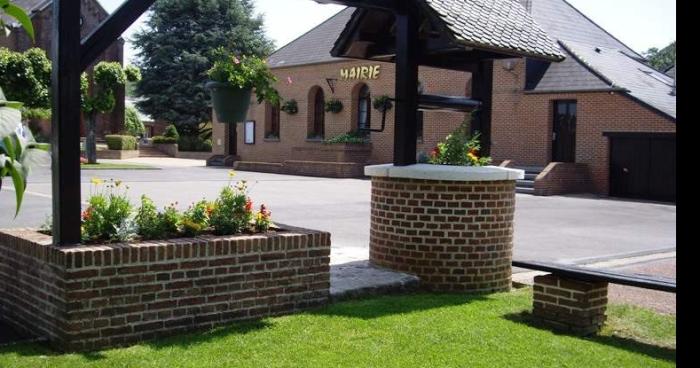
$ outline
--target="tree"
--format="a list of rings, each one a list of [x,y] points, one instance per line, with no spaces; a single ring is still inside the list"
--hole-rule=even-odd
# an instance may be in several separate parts
[[[98,114],[103,113],[110,113],[114,108],[116,103],[115,98],[116,89],[121,86],[125,85],[127,81],[136,81],[140,76],[140,72],[132,66],[122,67],[120,63],[116,62],[100,62],[95,67],[90,81],[85,73],[81,76],[82,110],[87,114],[86,155],[89,163],[93,164],[97,162],[96,146],[96,119]]]
[[[669,69],[675,65],[676,59],[676,43],[675,41],[663,49],[659,50],[658,48],[651,48],[642,54],[648,61],[650,65],[656,69],[661,71],[665,71]]]
[[[36,48],[29,49],[25,52],[17,52],[4,48],[0,48],[0,86],[4,89],[8,100],[21,102],[27,108],[34,108],[46,109],[50,108],[49,90],[51,78],[51,63],[43,50]]]
[[[137,87],[136,93],[146,99],[137,103],[141,110],[155,119],[174,123],[182,135],[197,136],[204,123],[211,120],[210,96],[204,88],[207,77],[206,73],[213,63],[213,51],[221,46],[239,55],[267,56],[273,49],[273,44],[264,34],[262,17],[253,17],[253,5],[251,0],[158,0],[152,8],[153,12],[145,29],[134,36],[134,44],[138,50],[138,64],[143,74],[143,78]]]
[[[138,110],[132,106],[127,106],[125,110],[125,132],[130,135],[137,137],[142,136],[145,132],[145,126],[139,116]]]

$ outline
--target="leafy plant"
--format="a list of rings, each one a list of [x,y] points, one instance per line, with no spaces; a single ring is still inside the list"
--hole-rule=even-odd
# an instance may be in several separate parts
[[[173,138],[176,140],[178,140],[180,136],[177,129],[174,125],[171,124],[166,127],[163,136],[169,138]]]
[[[135,137],[128,135],[106,135],[105,138],[107,145],[110,150],[137,150],[137,141]]]
[[[182,227],[184,235],[190,237],[199,235],[209,227],[209,222],[210,214],[215,207],[206,200],[203,200],[193,204],[183,215],[182,222]]]
[[[272,74],[264,60],[255,56],[237,56],[229,50],[219,47],[214,52],[214,62],[213,66],[207,73],[212,81],[219,82],[243,89],[254,89],[259,103],[267,101],[275,105],[279,103],[280,99],[278,91],[274,88],[277,78]]]
[[[343,106],[342,102],[338,99],[329,99],[325,104],[325,110],[326,112],[337,113],[341,112],[343,108]]]
[[[257,231],[261,232],[265,232],[269,230],[271,226],[271,213],[264,204],[262,204],[259,211],[254,216],[255,221],[254,225]]]
[[[89,163],[93,164],[97,162],[96,147],[96,119],[98,114],[111,112],[116,104],[115,95],[117,88],[125,85],[127,81],[137,81],[130,78],[138,78],[140,73],[133,71],[130,66],[126,68],[130,70],[128,74],[119,62],[103,62],[99,63],[94,67],[92,81],[93,86],[90,89],[90,81],[84,73],[81,78],[82,102],[82,109],[87,115],[86,154]]]
[[[280,110],[285,112],[291,115],[297,114],[298,112],[298,104],[296,100],[294,99],[290,99],[292,100],[285,101],[282,105],[280,109]]]
[[[135,222],[138,228],[139,235],[145,240],[150,240],[164,237],[158,225],[159,221],[157,208],[152,200],[145,195],[142,195],[141,200],[141,204],[135,216]]]
[[[93,187],[92,192],[88,200],[88,206],[82,215],[82,238],[84,242],[107,241],[126,241],[135,236],[136,228],[131,219],[133,207],[129,201],[127,194],[128,187],[123,186],[121,181],[110,180],[106,185],[103,180],[94,177],[92,180]]]
[[[432,151],[428,163],[442,165],[467,166],[485,166],[491,163],[491,157],[479,157],[480,143],[480,133],[477,133],[472,136],[469,129],[470,120],[466,118],[462,125],[455,130],[454,132],[447,136],[445,141],[438,144],[438,146]]]
[[[353,131],[328,139],[323,142],[326,144],[365,144],[369,142],[367,135],[361,132],[357,131]]]
[[[195,152],[211,152],[212,148],[212,143],[211,139],[204,139],[199,136],[181,136],[178,141],[178,148],[180,151]]]
[[[124,124],[125,128],[125,132],[130,135],[136,137],[142,136],[145,132],[145,126],[139,116],[137,109],[132,106],[127,106],[125,109],[125,119]]]
[[[39,148],[31,133],[21,122],[20,103],[6,100],[1,88],[0,91],[0,191],[3,184],[3,178],[11,177],[14,186],[16,207],[15,216],[19,213],[26,188],[26,180],[32,168],[49,160],[45,151]]]
[[[32,22],[30,18],[22,8],[16,5],[12,1],[6,0],[0,0],[0,15],[6,15],[16,20],[23,28],[30,38],[34,41],[34,30]],[[0,27],[4,32],[7,37],[10,33],[11,29],[11,25],[7,24],[4,19],[0,16]]]
[[[178,235],[182,216],[176,208],[177,202],[165,207],[164,211],[158,214],[158,218],[157,227],[161,237],[164,238],[174,237]]]
[[[247,195],[247,185],[245,181],[241,181],[236,186],[228,185],[224,187],[216,201],[210,217],[210,224],[214,229],[214,233],[218,235],[230,235],[238,233],[244,230],[253,218],[252,207],[252,202]]]
[[[373,100],[373,108],[381,112],[385,112],[390,110],[394,107],[389,96],[385,95],[380,95],[382,96],[375,97]]]

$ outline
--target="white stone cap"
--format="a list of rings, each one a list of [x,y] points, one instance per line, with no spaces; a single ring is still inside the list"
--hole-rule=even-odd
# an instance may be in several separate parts
[[[476,167],[472,166],[456,166],[424,164],[417,164],[399,167],[392,164],[365,166],[365,175],[372,177],[382,177],[433,180],[458,181],[488,181],[519,180],[524,179],[525,175],[524,170],[491,166]]]

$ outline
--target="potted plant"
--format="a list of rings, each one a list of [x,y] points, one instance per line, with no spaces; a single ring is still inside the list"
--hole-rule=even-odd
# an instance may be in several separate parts
[[[386,95],[382,95],[375,98],[374,97],[373,104],[373,108],[383,113],[393,108],[393,105],[390,97]]]
[[[325,111],[327,112],[336,113],[336,114],[341,112],[343,108],[343,105],[341,101],[337,99],[331,99],[325,103]]]
[[[298,113],[298,104],[296,100],[294,99],[290,99],[292,100],[285,101],[285,102],[281,107],[281,111],[283,111],[291,115]]]
[[[210,80],[205,86],[211,93],[213,106],[219,121],[225,123],[237,123],[245,120],[250,102],[251,93],[255,90],[258,102],[267,101],[274,105],[279,102],[280,96],[273,86],[277,79],[269,70],[264,60],[254,56],[243,56],[239,57],[224,48],[218,48],[214,53],[215,60],[213,67],[207,72]]]

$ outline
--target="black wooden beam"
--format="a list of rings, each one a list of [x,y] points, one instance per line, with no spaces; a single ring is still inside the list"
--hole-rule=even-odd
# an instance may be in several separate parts
[[[481,132],[481,154],[484,156],[490,156],[491,142],[492,101],[493,97],[493,68],[494,64],[493,60],[483,60],[477,64],[477,70],[472,73],[472,98],[482,102],[481,106],[477,111],[476,115],[471,125],[472,134],[476,131]]]
[[[81,70],[85,69],[93,62],[133,24],[156,0],[126,0],[121,6],[104,21],[90,34],[85,38],[80,48],[80,62]]]
[[[401,4],[405,0],[313,0],[318,3],[323,4],[331,4],[342,5],[357,8],[376,9],[392,11],[399,9]]]
[[[591,282],[605,282],[642,288],[675,293],[676,291],[676,280],[667,278],[645,275],[627,274],[604,269],[594,269],[546,262],[528,261],[513,261],[511,266],[526,269],[548,272],[559,276],[576,280]]]
[[[55,245],[71,245],[80,243],[81,237],[81,182],[80,159],[80,108],[81,104],[80,77],[82,71],[80,64],[80,27],[80,1],[70,0],[53,0],[53,41],[51,53],[52,57],[52,173],[53,241]]]
[[[395,93],[396,103],[394,131],[394,166],[408,166],[416,163],[417,131],[418,87],[418,68],[420,49],[418,16],[410,9],[396,13],[397,32],[396,37],[396,74]]]

